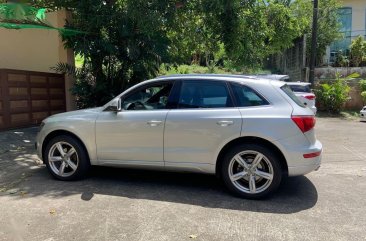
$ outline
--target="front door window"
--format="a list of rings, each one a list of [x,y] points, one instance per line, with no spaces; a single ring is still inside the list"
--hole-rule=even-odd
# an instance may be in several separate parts
[[[127,95],[123,100],[122,105],[124,110],[145,110],[166,109],[170,92],[172,88],[172,83],[160,83],[158,84],[152,85],[145,87]]]

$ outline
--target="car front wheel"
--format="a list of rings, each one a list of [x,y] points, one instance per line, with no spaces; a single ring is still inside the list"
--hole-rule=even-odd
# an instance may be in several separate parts
[[[70,136],[62,135],[64,136],[58,136],[54,138],[48,143],[46,147],[44,156],[46,165],[51,174],[57,179],[62,180],[74,180],[82,178],[85,176],[90,165],[87,154],[84,147],[82,145],[78,140]]]
[[[267,148],[256,144],[242,144],[231,149],[224,157],[221,172],[223,180],[227,188],[233,193],[241,197],[252,199],[257,199],[266,197],[274,192],[278,187],[281,181],[282,173],[278,158],[274,153]]]

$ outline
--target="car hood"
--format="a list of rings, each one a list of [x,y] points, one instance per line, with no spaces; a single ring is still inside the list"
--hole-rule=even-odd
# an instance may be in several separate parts
[[[44,122],[57,121],[61,121],[69,119],[80,120],[87,120],[96,119],[97,115],[103,110],[103,107],[99,107],[95,108],[85,109],[73,111],[56,114],[49,117],[44,120]]]

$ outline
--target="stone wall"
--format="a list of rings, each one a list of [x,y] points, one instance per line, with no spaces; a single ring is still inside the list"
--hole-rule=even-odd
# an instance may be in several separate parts
[[[360,78],[366,79],[366,67],[319,67],[315,69],[315,78],[316,80],[327,79],[333,79],[336,77],[336,73],[340,74],[342,78],[343,77],[346,77],[354,73],[358,73],[360,76]]]
[[[286,50],[280,54],[272,55],[268,60],[266,64],[266,68],[273,70],[280,74],[284,74],[289,75],[291,81],[303,81],[308,82],[308,71],[305,67],[306,61],[306,53],[305,55],[306,47],[306,43],[305,38],[300,38],[294,41],[294,46]]]
[[[321,83],[334,80],[337,73],[341,75],[341,77],[346,77],[357,72],[360,76],[360,78],[349,80],[348,79],[348,83],[351,88],[350,95],[351,99],[346,103],[345,108],[347,110],[360,110],[366,103],[363,102],[361,95],[361,90],[358,82],[362,79],[366,79],[366,67],[322,67],[315,69],[315,77],[317,83]]]

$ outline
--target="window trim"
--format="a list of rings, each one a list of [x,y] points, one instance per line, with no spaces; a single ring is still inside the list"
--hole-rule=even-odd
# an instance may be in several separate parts
[[[244,83],[238,82],[230,82],[229,85],[232,92],[233,96],[235,100],[235,106],[238,108],[251,108],[266,107],[271,106],[273,105],[271,101],[270,101],[265,97],[259,91],[252,87]],[[263,105],[249,106],[239,106],[238,101],[234,93],[233,89],[232,89],[234,84],[237,84],[241,86],[244,86],[250,89],[256,94],[267,102],[268,104]]]
[[[204,110],[221,109],[236,108],[236,105],[234,97],[231,89],[229,85],[227,80],[209,79],[198,79],[200,78],[185,79],[183,78],[176,82],[180,82],[178,83],[177,84],[177,91],[176,102],[174,107],[176,107],[173,109],[184,110]],[[230,98],[232,105],[233,106],[225,107],[203,108],[202,107],[198,108],[183,108],[179,107],[179,101],[181,94],[182,87],[184,82],[201,82],[203,81],[212,82],[216,82],[223,83],[225,86],[228,93],[228,98]]]

